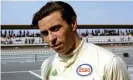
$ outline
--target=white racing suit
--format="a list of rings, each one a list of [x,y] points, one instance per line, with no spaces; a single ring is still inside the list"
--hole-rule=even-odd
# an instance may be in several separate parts
[[[111,52],[103,48],[93,44],[87,43],[82,40],[79,46],[74,52],[75,57],[72,57],[69,62],[71,63],[67,64],[70,66],[64,68],[60,63],[61,59],[60,61],[58,54],[54,55],[55,56],[50,57],[44,61],[41,67],[41,71],[42,79],[45,80],[130,80],[130,78],[126,65],[122,59],[115,55]],[[52,76],[51,74],[54,69],[57,71],[57,75],[56,76]],[[62,70],[57,70],[60,69]]]

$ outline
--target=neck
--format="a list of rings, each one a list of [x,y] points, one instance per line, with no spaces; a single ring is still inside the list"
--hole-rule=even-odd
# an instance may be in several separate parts
[[[70,49],[67,53],[67,55],[63,55],[59,54],[60,57],[63,58],[70,58],[74,55],[73,52],[73,51],[77,49],[80,44],[81,41],[79,36],[77,35],[79,34],[76,34],[74,35],[75,39],[74,43],[76,43],[72,46],[74,47]]]
[[[77,33],[75,36],[75,50],[80,44],[81,40],[79,36],[78,35]]]

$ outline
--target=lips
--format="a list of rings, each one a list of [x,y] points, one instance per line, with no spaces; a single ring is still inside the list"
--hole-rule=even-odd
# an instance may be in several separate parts
[[[59,44],[55,45],[52,46],[53,49],[59,49],[61,44],[60,42]]]

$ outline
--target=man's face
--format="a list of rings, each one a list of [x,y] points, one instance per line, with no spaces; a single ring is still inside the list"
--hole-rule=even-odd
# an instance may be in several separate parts
[[[38,24],[39,24],[40,31],[43,36],[45,41],[49,44],[50,47],[60,54],[65,55],[69,52],[70,52],[74,49],[72,48],[75,48],[74,36],[75,32],[74,34],[75,29],[73,29],[73,24],[69,24],[69,26],[63,18],[62,18],[60,13],[58,12],[54,12],[49,15],[41,19]]]

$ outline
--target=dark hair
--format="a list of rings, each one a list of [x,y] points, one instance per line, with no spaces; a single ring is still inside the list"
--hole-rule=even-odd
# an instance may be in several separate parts
[[[71,6],[67,3],[60,1],[56,1],[52,2],[49,2],[44,6],[37,12],[34,14],[32,21],[32,25],[34,26],[38,26],[38,21],[52,13],[56,11],[59,11],[61,14],[63,19],[69,24],[73,22],[74,19],[75,21],[77,17],[75,12]]]

